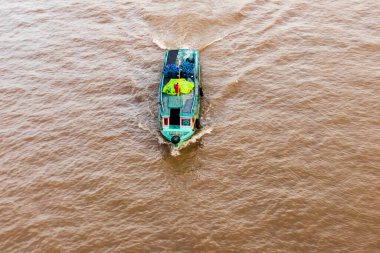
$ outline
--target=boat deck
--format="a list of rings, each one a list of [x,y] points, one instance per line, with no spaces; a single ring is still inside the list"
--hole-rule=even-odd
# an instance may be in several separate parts
[[[181,94],[178,96],[169,95],[164,93],[162,96],[163,109],[163,114],[168,115],[170,114],[170,109],[173,108],[180,108],[181,110],[181,116],[187,116],[187,114],[191,114],[194,101],[195,88],[188,94]],[[191,78],[187,78],[187,82],[188,81],[194,82],[195,81]],[[164,83],[166,84],[170,79],[170,78]]]
[[[183,64],[187,62],[194,64],[193,72],[189,72],[188,70],[185,70],[183,76],[181,72],[178,74],[171,72],[163,74],[161,81],[160,86],[161,112],[161,117],[170,117],[171,112],[176,112],[170,109],[180,109],[180,117],[194,117],[194,103],[197,103],[198,89],[198,82],[197,78],[198,70],[198,58],[197,51],[185,49],[179,50],[168,50],[164,64],[164,69],[166,65],[167,66],[178,66],[178,64]],[[194,87],[189,94],[180,94],[179,96],[162,93],[163,88],[171,79],[180,78],[180,77],[184,78],[188,81],[194,83]]]

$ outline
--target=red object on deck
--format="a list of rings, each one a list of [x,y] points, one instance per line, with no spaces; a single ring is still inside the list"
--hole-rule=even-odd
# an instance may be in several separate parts
[[[175,91],[178,95],[179,93],[179,85],[177,82],[174,86]]]

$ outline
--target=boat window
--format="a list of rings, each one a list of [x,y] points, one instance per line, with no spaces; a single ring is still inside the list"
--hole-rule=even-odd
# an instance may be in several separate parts
[[[163,126],[168,126],[169,124],[169,118],[164,118],[162,119],[163,123],[162,121]]]
[[[191,118],[185,118],[181,119],[181,125],[184,126],[191,126]]]

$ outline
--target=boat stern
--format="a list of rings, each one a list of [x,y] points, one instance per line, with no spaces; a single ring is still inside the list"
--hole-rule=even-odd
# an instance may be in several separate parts
[[[191,137],[194,133],[194,129],[190,128],[179,128],[167,127],[169,128],[164,128],[161,130],[161,134],[165,137],[165,139],[172,143],[173,145],[177,147],[179,146],[185,141],[191,138]]]

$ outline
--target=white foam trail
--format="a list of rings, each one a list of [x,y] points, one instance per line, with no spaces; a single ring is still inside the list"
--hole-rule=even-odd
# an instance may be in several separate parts
[[[154,43],[159,47],[162,49],[179,49],[177,48],[186,49],[197,49],[200,51],[217,42],[222,40],[231,34],[229,33],[225,33],[220,37],[216,38],[213,40],[209,42],[203,43],[200,41],[199,42],[193,41],[179,42],[179,44],[177,39],[177,44],[171,44],[161,39],[157,36],[153,36],[152,39],[153,43]]]
[[[171,156],[175,157],[180,155],[179,149],[175,147],[171,146],[170,147],[170,152]]]
[[[203,128],[195,134],[188,140],[182,143],[183,144],[179,147],[179,151],[180,150],[184,148],[191,144],[196,142],[202,137],[206,134],[210,134],[212,132],[213,128],[211,127],[205,127]]]
[[[215,43],[216,42],[220,41],[227,37],[230,33],[228,33],[223,36],[219,38],[216,38],[216,39],[212,41],[207,44],[203,45],[199,48],[197,49],[200,51]]]
[[[172,156],[176,156],[180,155],[180,149],[181,151],[184,147],[185,148],[191,144],[196,142],[206,134],[210,134],[212,132],[213,128],[211,127],[204,127],[195,134],[188,140],[182,143],[178,148],[173,146],[172,144],[170,147],[170,152]]]
[[[156,37],[153,37],[153,41],[156,45],[162,49],[166,49],[168,48],[164,41],[163,41]]]
[[[156,136],[158,140],[159,144],[171,145],[172,144],[160,135],[157,134]]]
[[[145,131],[147,131],[151,132],[151,130],[147,125],[142,123],[143,122],[138,122],[138,127]]]

